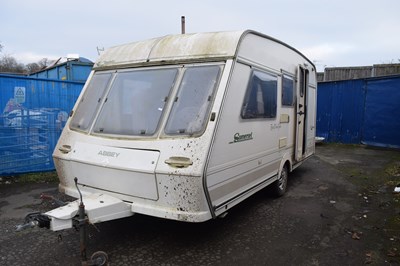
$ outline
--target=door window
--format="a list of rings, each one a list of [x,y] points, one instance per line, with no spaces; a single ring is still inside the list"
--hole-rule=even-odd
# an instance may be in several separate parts
[[[294,102],[295,96],[295,84],[294,79],[288,76],[284,75],[283,74],[282,81],[282,105],[285,106],[293,106],[295,101]]]

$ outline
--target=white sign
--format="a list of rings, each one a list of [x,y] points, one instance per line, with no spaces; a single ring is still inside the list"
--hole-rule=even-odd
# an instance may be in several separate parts
[[[26,93],[25,87],[14,87],[14,98],[17,103],[24,103],[26,98],[25,99],[26,94],[25,91]]]

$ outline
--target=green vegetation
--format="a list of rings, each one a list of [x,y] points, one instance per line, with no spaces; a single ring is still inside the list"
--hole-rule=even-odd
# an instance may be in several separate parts
[[[7,181],[11,183],[45,183],[58,182],[58,177],[56,172],[54,171],[51,171],[47,172],[41,172],[22,174],[10,176],[2,177],[2,182],[0,182],[0,184],[3,183],[7,182]]]

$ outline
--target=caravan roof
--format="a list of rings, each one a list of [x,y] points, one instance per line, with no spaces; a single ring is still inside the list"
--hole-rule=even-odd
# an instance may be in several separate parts
[[[162,37],[122,45],[109,48],[101,55],[95,65],[94,69],[113,67],[122,67],[134,65],[151,64],[157,64],[171,62],[183,62],[196,60],[201,58],[201,61],[234,58],[239,41],[245,31],[236,31],[234,32],[195,33],[193,34],[169,35]]]
[[[240,31],[215,32],[171,35],[130,43],[109,48],[100,56],[94,66],[95,70],[115,68],[121,68],[135,66],[154,65],[180,63],[202,61],[213,61],[230,59],[236,56],[240,42],[246,35],[251,34],[257,35],[281,44],[289,48],[306,59],[309,63],[313,65],[313,63],[297,50],[289,45],[269,36],[250,30],[244,30]]]

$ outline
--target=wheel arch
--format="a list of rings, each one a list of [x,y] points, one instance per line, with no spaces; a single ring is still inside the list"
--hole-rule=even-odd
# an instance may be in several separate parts
[[[287,166],[287,169],[289,173],[292,172],[293,168],[293,163],[291,158],[291,154],[287,153],[282,157],[280,164],[278,173],[278,177],[280,175],[282,170],[285,165]]]

